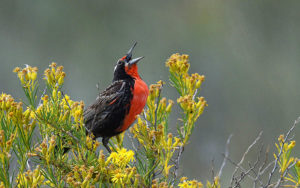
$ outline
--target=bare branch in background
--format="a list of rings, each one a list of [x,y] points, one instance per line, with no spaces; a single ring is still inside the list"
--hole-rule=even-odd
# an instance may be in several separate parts
[[[245,161],[245,159],[249,154],[253,147],[258,144],[262,136],[262,132],[260,132],[256,139],[248,146],[247,150],[243,153],[242,157],[238,163],[229,158],[229,151],[228,149],[232,135],[231,134],[227,140],[225,153],[223,155],[225,160],[227,161],[235,167],[231,180],[229,188],[234,188],[243,187],[242,182],[243,180],[248,179],[253,183],[253,188],[259,187],[260,188],[278,188],[284,186],[288,186],[285,177],[289,176],[289,171],[296,165],[297,161],[293,161],[284,171],[279,174],[278,171],[279,166],[280,158],[284,151],[283,150],[284,145],[289,143],[293,137],[291,134],[300,120],[299,116],[291,128],[288,131],[278,149],[278,153],[275,155],[275,159],[268,163],[269,153],[269,147],[265,148],[261,145],[256,158],[254,162],[249,161]],[[223,169],[226,164],[223,160],[218,176],[221,177]],[[245,167],[245,163],[249,166]],[[275,176],[278,177],[275,180]]]
[[[230,134],[230,135],[227,140],[226,145],[224,156],[224,158],[219,171],[218,173],[218,177],[221,177],[223,169],[226,164],[227,159],[229,156],[229,146],[231,139],[233,135],[234,134]]]

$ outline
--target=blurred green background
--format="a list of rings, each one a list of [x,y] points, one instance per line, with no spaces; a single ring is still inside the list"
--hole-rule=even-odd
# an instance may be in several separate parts
[[[12,71],[14,67],[28,65],[39,67],[40,73],[53,61],[64,66],[67,74],[64,90],[76,100],[82,100],[89,105],[97,96],[96,82],[103,89],[111,82],[113,69],[117,60],[125,54],[134,41],[139,41],[134,56],[146,56],[139,64],[139,71],[145,81],[150,84],[160,80],[168,81],[168,71],[165,67],[165,60],[174,52],[190,54],[191,71],[206,75],[206,80],[200,93],[207,99],[209,105],[198,122],[190,144],[186,147],[182,162],[182,173],[187,176],[201,180],[211,177],[212,159],[217,172],[221,163],[227,137],[232,133],[234,134],[230,147],[230,158],[237,161],[262,129],[264,145],[274,149],[274,143],[280,133],[286,132],[300,113],[300,89],[299,85],[300,67],[300,1],[251,0],[247,1],[199,0],[173,0],[155,1],[135,0],[87,1],[71,0],[32,1],[0,0],[0,92],[10,93],[17,98],[22,98],[23,94],[16,76]],[[176,90],[167,87],[164,93],[176,101]],[[296,131],[296,141],[300,139],[299,127]],[[224,172],[228,172],[233,168],[229,163]],[[230,173],[223,173],[224,178],[230,177]],[[176,122],[176,114],[172,120],[175,128]],[[251,153],[253,160],[257,153]]]

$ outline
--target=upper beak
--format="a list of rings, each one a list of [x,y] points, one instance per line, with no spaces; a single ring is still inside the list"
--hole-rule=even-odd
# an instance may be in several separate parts
[[[126,58],[128,61],[132,58],[132,52],[135,47],[137,44],[137,43],[136,41],[132,47],[131,47],[127,53]]]
[[[136,64],[138,62],[145,57],[142,57],[144,56],[140,57],[130,60],[128,63],[130,65]]]

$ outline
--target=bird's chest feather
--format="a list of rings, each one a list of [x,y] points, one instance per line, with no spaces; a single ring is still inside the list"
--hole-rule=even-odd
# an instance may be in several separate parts
[[[131,100],[129,112],[125,117],[123,123],[123,124],[118,131],[124,131],[129,128],[129,127],[135,120],[137,115],[141,113],[146,103],[149,92],[148,87],[144,81],[140,79],[136,79],[135,82],[133,90],[132,89],[133,96],[132,100]]]

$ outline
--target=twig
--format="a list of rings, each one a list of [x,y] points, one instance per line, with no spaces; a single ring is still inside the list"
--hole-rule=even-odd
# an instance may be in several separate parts
[[[214,180],[215,175],[214,168],[215,164],[214,166],[214,159],[212,159],[211,164],[211,176],[212,180]],[[211,181],[213,182],[215,181]]]
[[[251,171],[253,171],[257,164],[256,162],[255,165],[249,168],[246,172],[242,172],[240,178],[236,180],[235,186],[233,186],[233,188],[240,187],[240,184],[243,179],[247,176],[251,179],[253,180],[253,178],[250,174]]]
[[[175,170],[174,175],[173,179],[174,178],[172,182],[172,186],[173,185],[175,181],[178,176],[179,167],[181,156],[184,150],[184,146],[180,146],[179,149],[179,150],[176,161],[175,162],[175,168],[174,166]]]
[[[135,152],[137,152],[137,148],[135,146],[133,138],[134,137],[130,136],[132,135],[127,132],[127,136],[128,136],[131,142],[133,148]]]
[[[255,167],[256,166],[251,167],[247,170],[245,169],[241,166],[232,161],[230,158],[227,158],[228,161],[232,164],[238,168],[242,171],[239,179],[238,179],[234,176],[231,181],[231,185],[230,188],[233,188],[240,187],[240,183],[247,175],[253,182],[255,178],[249,174]],[[225,158],[225,155],[224,156]]]
[[[220,169],[218,173],[218,177],[220,178],[222,174],[223,169],[226,164],[227,159],[229,156],[229,146],[231,139],[233,135],[234,134],[230,134],[227,140],[226,145],[224,156],[225,156],[221,165]]]
[[[197,94],[198,90],[199,89],[196,89],[193,95],[192,99],[194,100]]]
[[[254,163],[254,165],[251,165],[251,164],[249,161],[248,164],[250,168],[246,171],[242,171],[242,172],[239,179],[234,178],[235,182],[235,186],[234,184],[233,188],[240,187],[240,184],[243,179],[248,176],[251,179],[255,182],[256,182],[256,178],[255,180],[254,177],[250,175],[250,172],[252,172],[256,175],[257,174],[254,169],[255,169],[257,165],[258,165],[260,161],[260,157],[262,152],[262,148],[264,147],[261,147],[259,153],[257,157],[257,159]]]
[[[246,171],[246,169],[245,169],[241,166],[236,163],[229,158],[226,158],[228,161],[229,162],[236,167],[240,169],[242,170],[240,171]],[[225,158],[225,154],[223,154],[224,159]]]
[[[243,162],[246,156],[254,145],[256,144],[261,137],[261,136],[263,132],[261,131],[258,136],[253,142],[247,149],[243,155],[241,160],[240,161],[237,165],[237,166],[234,171],[232,177],[233,179],[238,169],[238,166],[242,166],[241,165]]]
[[[99,83],[100,82],[96,83],[96,87],[99,93],[100,91]]]
[[[45,87],[39,101],[38,105],[39,107],[42,103],[42,98],[45,94],[47,89],[47,87]]]
[[[267,170],[268,169],[270,168],[275,161],[274,159],[273,161],[268,164],[260,173],[261,175],[265,173]]]
[[[252,166],[250,162],[248,162],[248,164],[250,168],[250,169],[252,168],[251,172],[252,171],[255,176],[256,176],[254,180],[254,184],[252,185],[256,185],[256,184],[258,180],[261,185],[263,184],[261,180],[259,175],[259,171],[257,172],[255,172],[254,168],[257,166],[260,161],[260,158],[262,154],[263,146],[263,144],[260,148],[259,153],[257,157],[257,159],[254,164],[253,169],[252,167]]]
[[[30,158],[29,158],[26,163],[28,171],[29,170],[31,170],[31,166],[32,166]]]

